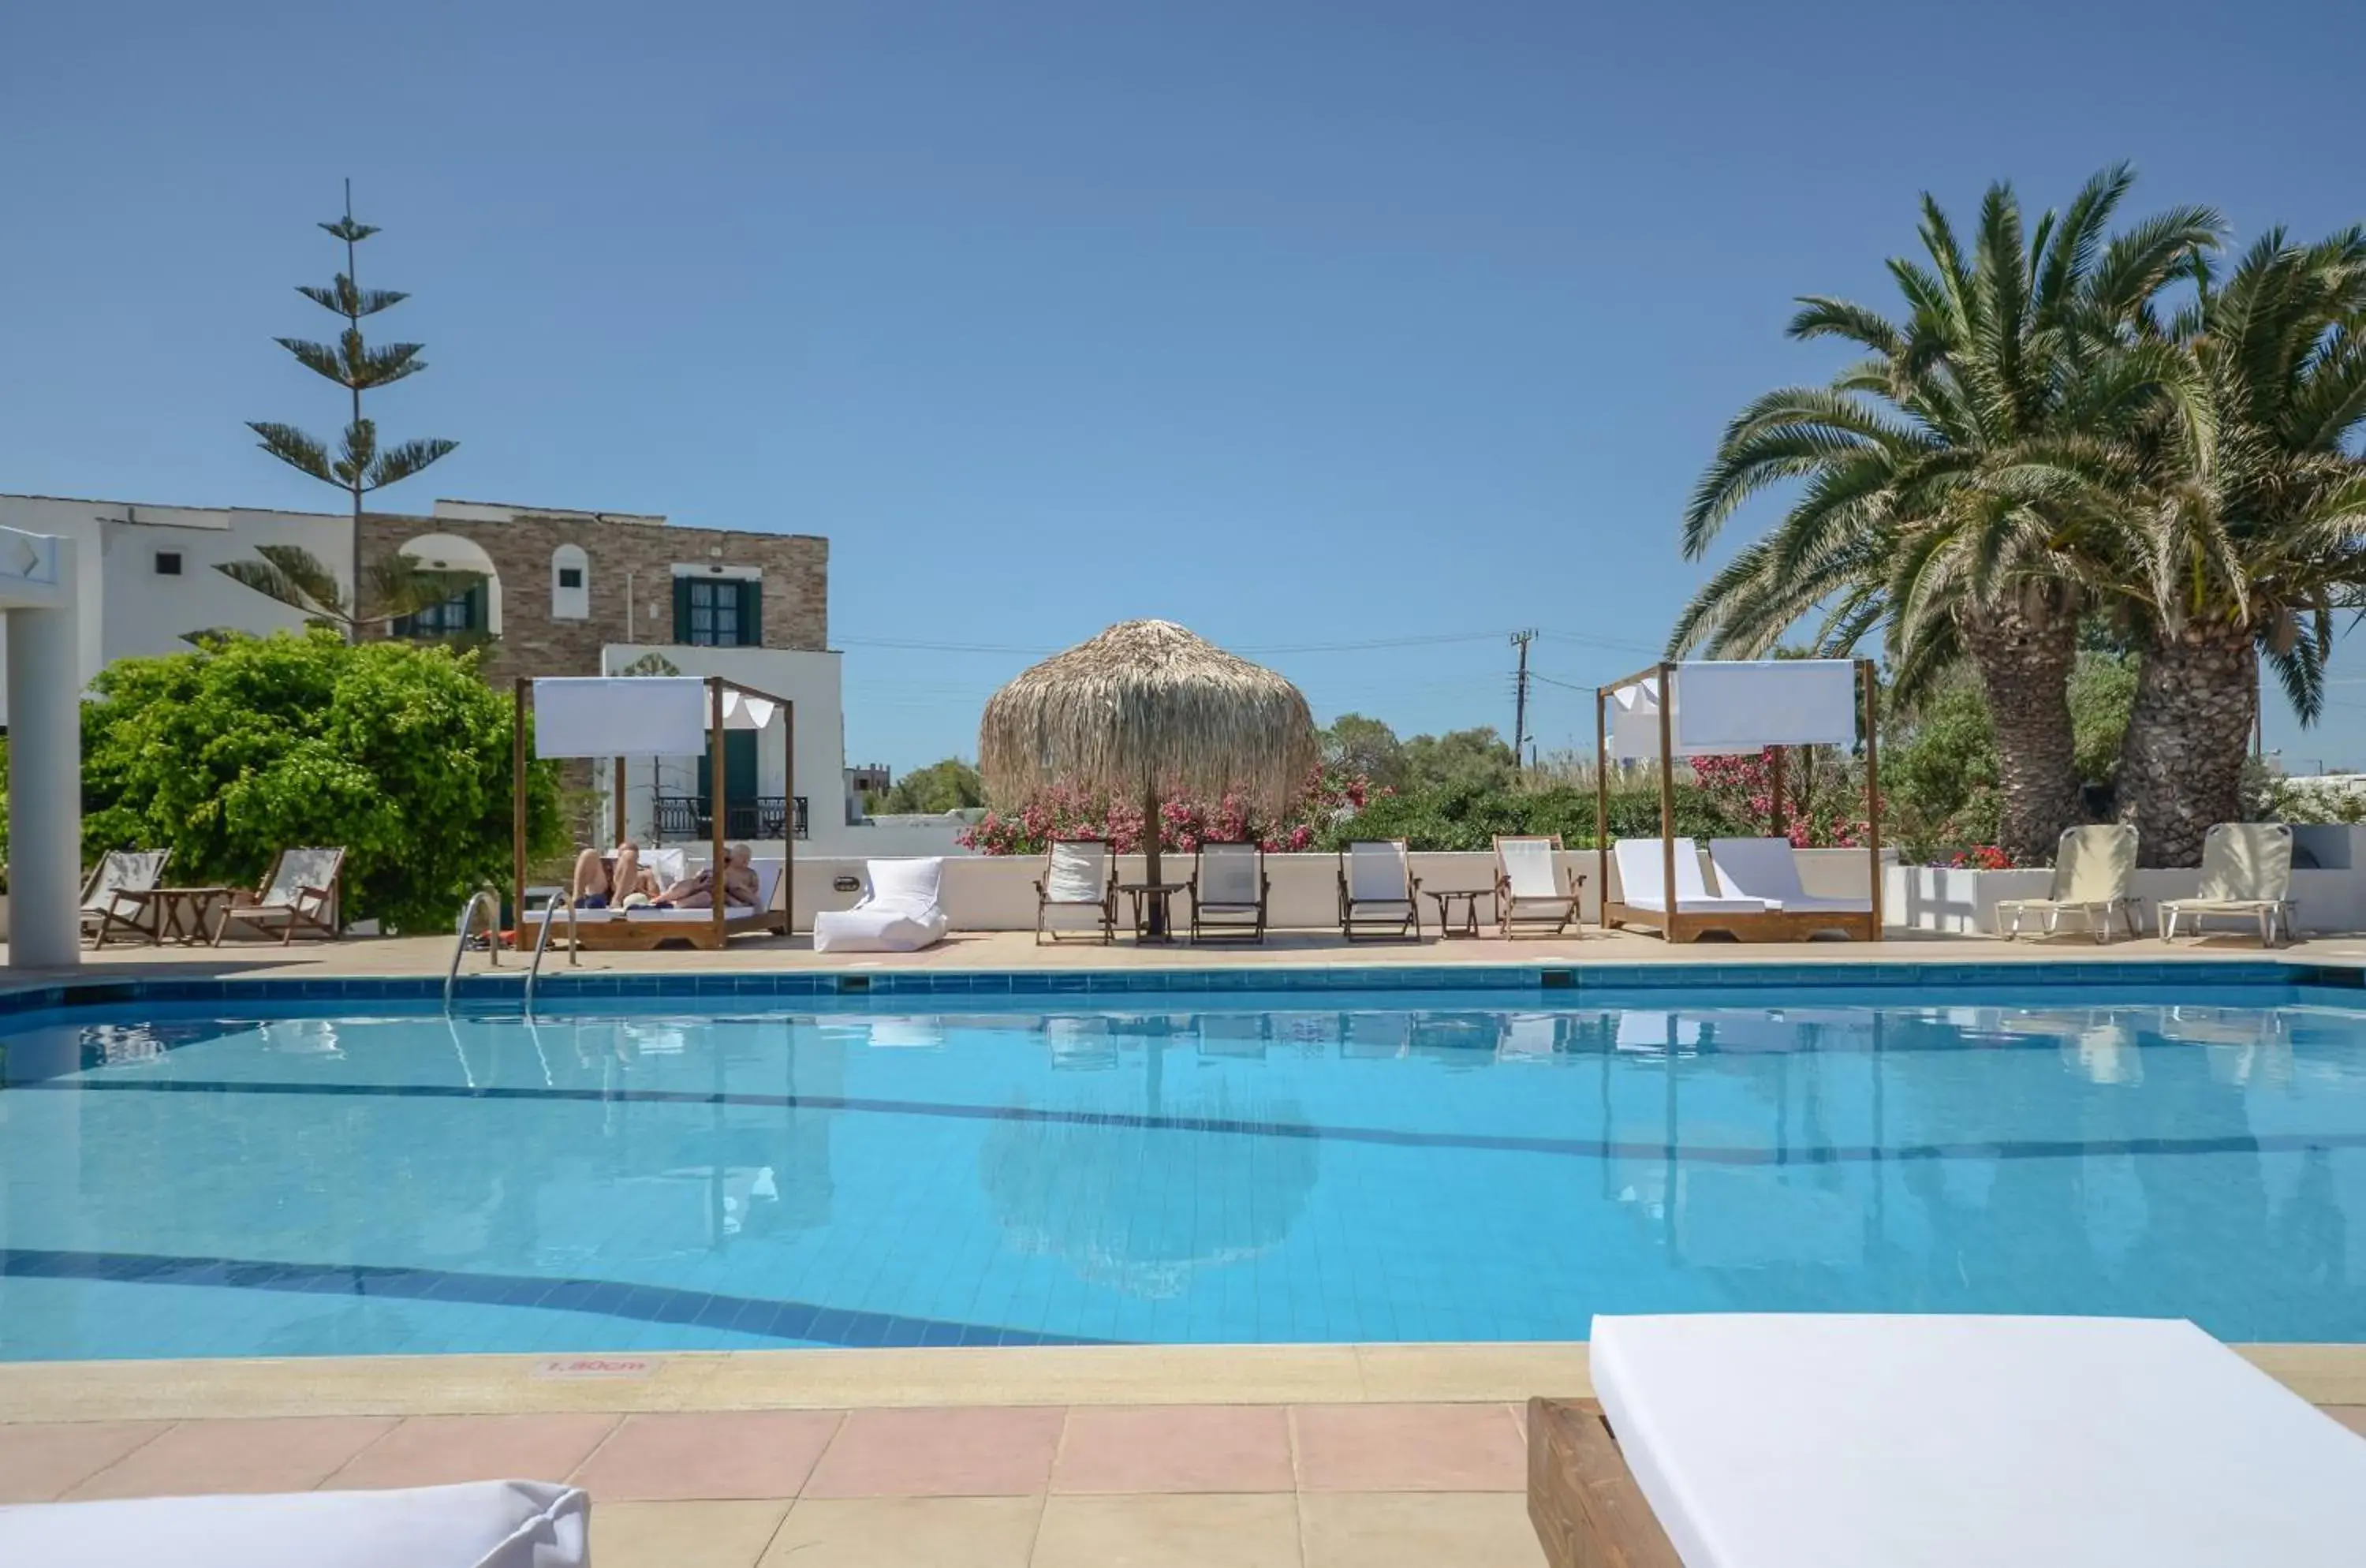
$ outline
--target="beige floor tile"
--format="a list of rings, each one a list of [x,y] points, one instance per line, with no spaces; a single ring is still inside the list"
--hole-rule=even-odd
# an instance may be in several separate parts
[[[1199,1495],[1052,1496],[1046,1504],[1032,1561],[1033,1568],[1298,1568],[1301,1561],[1296,1500],[1289,1495]]]
[[[1389,1493],[1307,1495],[1300,1497],[1306,1568],[1544,1568],[1545,1559],[1527,1516],[1524,1494]]]
[[[594,1503],[592,1518],[592,1561],[600,1568],[755,1568],[789,1509],[786,1501],[741,1501]]]
[[[252,1420],[196,1421],[180,1424],[73,1488],[69,1497],[90,1498],[299,1491],[314,1488],[394,1426],[392,1419],[379,1417],[298,1417]]]
[[[361,1452],[323,1483],[330,1488],[389,1488],[450,1484],[471,1481],[513,1479],[558,1481],[571,1475],[616,1427],[620,1417],[604,1414],[555,1414],[411,1416]]]
[[[1535,1344],[1421,1344],[1358,1346],[1357,1351],[1367,1399],[1382,1402],[1501,1400],[1518,1404],[1538,1394],[1567,1398],[1593,1396],[1586,1344],[1579,1342]]]
[[[0,1426],[0,1505],[53,1501],[85,1480],[171,1428],[170,1422],[93,1422]]]
[[[1056,1408],[974,1408],[851,1411],[839,1434],[812,1472],[805,1495],[817,1497],[1026,1495],[1046,1491],[1065,1413]]]
[[[1052,1488],[1065,1494],[1286,1493],[1295,1489],[1286,1407],[1264,1406],[1181,1406],[1073,1409],[1069,1414]]]
[[[2366,1436],[2366,1405],[2329,1405],[2324,1407],[2327,1414],[2344,1426],[2362,1436]]]
[[[768,1411],[639,1415],[628,1416],[572,1477],[600,1502],[794,1498],[798,1494],[842,1419],[837,1413]]]
[[[1042,1504],[1034,1497],[927,1498],[805,1499],[796,1504],[763,1560],[764,1568],[1027,1568]]]
[[[1525,1487],[1527,1463],[1524,1434],[1508,1404],[1385,1404],[1297,1407],[1292,1411],[1301,1484],[1308,1492],[1429,1491],[1443,1492],[1516,1491]]]

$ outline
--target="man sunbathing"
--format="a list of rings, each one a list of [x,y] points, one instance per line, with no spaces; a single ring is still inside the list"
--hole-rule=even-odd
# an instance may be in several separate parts
[[[579,855],[574,874],[572,900],[579,908],[605,908],[637,893],[653,900],[660,890],[656,874],[640,865],[637,843],[627,839],[614,852],[613,869],[602,851],[589,847]]]
[[[749,848],[744,843],[727,847],[723,882],[727,906],[755,907],[760,897],[760,883],[752,868]],[[659,907],[703,909],[712,908],[713,892],[710,870],[703,868],[663,891],[656,900]]]

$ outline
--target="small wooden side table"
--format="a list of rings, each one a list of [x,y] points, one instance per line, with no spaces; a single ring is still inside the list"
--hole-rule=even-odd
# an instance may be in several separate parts
[[[1430,889],[1427,894],[1436,902],[1441,940],[1475,939],[1481,934],[1476,911],[1477,900],[1483,897],[1493,900],[1496,890],[1489,887],[1477,889]],[[1461,928],[1457,931],[1452,916],[1454,900],[1462,900],[1463,917]]]
[[[119,897],[139,902],[148,908],[150,940],[159,947],[169,941],[184,946],[195,946],[211,940],[209,921],[216,910],[232,898],[234,890],[221,886],[189,886],[186,887],[159,887],[118,894]]]
[[[1189,883],[1159,882],[1118,885],[1117,891],[1129,896],[1132,901],[1134,933],[1137,943],[1174,943],[1177,940],[1171,906],[1174,896],[1189,889]]]

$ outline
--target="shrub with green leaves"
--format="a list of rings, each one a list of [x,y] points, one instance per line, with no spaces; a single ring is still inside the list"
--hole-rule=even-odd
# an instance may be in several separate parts
[[[344,846],[344,915],[413,931],[445,927],[474,887],[508,883],[512,829],[512,704],[478,677],[475,654],[386,640],[349,646],[332,631],[219,639],[194,652],[116,661],[99,675],[83,712],[84,856],[91,861],[108,849],[171,847],[170,880],[181,884],[254,885],[283,846]],[[529,852],[564,852],[556,766],[534,762],[528,770]]]

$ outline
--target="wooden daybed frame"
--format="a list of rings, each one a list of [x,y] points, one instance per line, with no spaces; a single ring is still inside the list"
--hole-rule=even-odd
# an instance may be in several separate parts
[[[745,934],[793,935],[793,893],[795,859],[794,806],[783,814],[783,865],[770,898],[756,914],[730,917],[719,883],[727,852],[727,794],[723,694],[727,690],[776,705],[783,728],[784,795],[794,801],[794,704],[790,700],[718,675],[703,677],[707,691],[710,762],[712,908],[707,920],[635,918],[621,914],[598,921],[580,922],[569,901],[566,909],[570,944],[580,949],[646,951],[676,944],[714,951],[725,947],[732,936]],[[531,945],[525,916],[527,716],[531,707],[532,678],[519,677],[514,686],[513,911],[516,947]],[[615,761],[614,828],[617,844],[625,839],[625,760]]]
[[[1549,1568],[1684,1568],[1632,1473],[1597,1401],[1590,1399],[1560,1400],[1532,1397],[1527,1405],[1528,1459],[1527,1511]]]
[[[1638,929],[1655,932],[1671,942],[1696,941],[1706,934],[1723,933],[1743,942],[1804,942],[1821,931],[1839,931],[1858,941],[1883,941],[1883,872],[1877,743],[1878,685],[1872,660],[1853,660],[1862,694],[1870,881],[1870,909],[1742,912],[1685,912],[1677,895],[1673,786],[1673,678],[1682,666],[1666,660],[1596,690],[1597,759],[1597,873],[1603,929]],[[1669,907],[1663,910],[1633,906],[1611,897],[1607,788],[1609,764],[1607,704],[1614,693],[1649,679],[1657,681],[1663,896]],[[1782,838],[1786,832],[1783,747],[1773,748],[1770,835]]]

